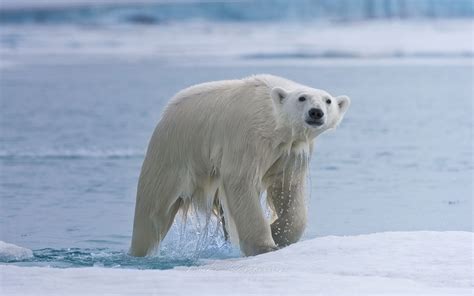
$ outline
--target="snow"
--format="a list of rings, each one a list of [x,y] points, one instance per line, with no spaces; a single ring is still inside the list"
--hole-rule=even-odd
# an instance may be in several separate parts
[[[33,253],[31,250],[11,244],[0,241],[0,262],[6,262],[16,260],[22,260],[27,259],[33,257]]]
[[[245,294],[264,295],[356,295],[360,294],[431,295],[440,294],[473,295],[473,240],[474,236],[472,232],[420,232],[391,232],[352,236],[329,236],[307,240],[278,251],[253,257],[209,261],[200,266],[188,267],[179,267],[172,270],[144,270],[101,268],[72,268],[64,269],[37,267],[24,267],[5,265],[0,266],[2,295],[50,295],[93,294],[136,295],[140,294],[175,295],[241,295]]]

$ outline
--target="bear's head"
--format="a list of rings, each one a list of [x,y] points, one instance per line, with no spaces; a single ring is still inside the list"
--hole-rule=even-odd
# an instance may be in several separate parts
[[[311,137],[315,137],[325,131],[337,127],[341,121],[350,104],[350,99],[346,96],[333,97],[328,93],[322,90],[307,88],[298,88],[294,90],[288,91],[280,87],[274,87],[271,91],[271,95],[279,120],[279,124],[290,125],[292,129],[303,133]]]

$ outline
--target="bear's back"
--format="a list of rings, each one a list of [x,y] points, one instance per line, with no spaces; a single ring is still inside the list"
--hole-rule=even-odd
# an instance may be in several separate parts
[[[189,87],[177,93],[170,101],[157,128],[157,132],[165,136],[160,139],[167,139],[165,143],[169,144],[169,140],[179,147],[183,147],[184,143],[191,143],[196,147],[203,147],[203,150],[207,150],[206,146],[211,145],[223,147],[232,143],[247,142],[250,146],[258,145],[262,139],[276,139],[275,132],[277,125],[276,114],[270,94],[272,87],[282,85],[288,87],[292,85],[291,81],[271,75],[255,75],[243,79],[208,82]]]
[[[255,100],[260,99],[266,100],[270,98],[270,92],[273,87],[281,87],[289,91],[299,88],[308,88],[308,87],[282,77],[266,74],[257,74],[242,79],[214,81],[197,84],[186,88],[180,91],[171,99],[170,104],[178,104],[191,98],[195,99],[199,97],[211,97],[224,99],[229,97],[233,99],[237,99],[237,95],[251,97]]]

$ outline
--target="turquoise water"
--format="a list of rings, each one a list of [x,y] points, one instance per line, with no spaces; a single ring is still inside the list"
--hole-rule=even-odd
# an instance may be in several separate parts
[[[471,65],[439,64],[312,64],[296,66],[281,65],[275,62],[223,66],[189,66],[156,60],[111,60],[76,64],[39,63],[0,69],[1,106],[0,111],[0,240],[33,249],[35,258],[9,264],[68,267],[95,266],[138,268],[167,268],[200,264],[207,259],[236,257],[239,253],[223,242],[220,232],[213,232],[206,244],[197,242],[196,230],[188,229],[184,245],[177,228],[171,232],[160,255],[152,258],[133,258],[126,255],[130,242],[137,180],[147,143],[164,105],[175,92],[189,85],[204,81],[242,77],[257,73],[269,73],[282,76],[319,88],[323,88],[336,95],[347,94],[352,98],[352,104],[339,130],[318,137],[312,162],[311,175],[310,219],[305,238],[328,235],[351,235],[384,231],[435,230],[459,230],[472,231],[472,131],[473,69]]]
[[[155,256],[142,258],[130,256],[126,251],[118,251],[107,248],[77,248],[55,249],[50,248],[38,249],[33,251],[33,257],[26,259],[3,258],[0,263],[7,264],[12,264],[22,266],[35,266],[61,268],[82,267],[97,267],[120,268],[143,269],[171,269],[178,266],[195,266],[203,264],[208,260],[213,259],[219,259],[234,258],[238,257],[238,250],[227,244],[223,244],[218,246],[207,245],[205,249],[198,251],[190,249],[179,251],[173,248],[162,247],[159,253]]]
[[[43,266],[60,268],[83,267],[99,267],[122,268],[145,269],[170,269],[177,266],[194,266],[199,264],[198,259],[192,258],[171,258],[168,256],[164,257],[160,256],[145,258],[132,257],[121,251],[113,251],[105,248],[89,249],[72,248],[68,249],[39,249],[34,251],[34,258],[23,260],[9,260],[7,263],[23,266]]]

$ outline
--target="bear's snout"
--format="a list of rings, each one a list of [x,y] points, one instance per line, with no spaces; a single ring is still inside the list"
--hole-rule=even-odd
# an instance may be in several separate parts
[[[308,113],[310,118],[314,120],[319,120],[324,117],[324,113],[321,109],[317,108],[311,108]]]
[[[319,108],[311,108],[308,112],[308,116],[306,122],[311,125],[320,126],[324,124],[324,119],[323,121],[324,115],[324,111]]]
[[[312,126],[320,126],[324,124],[324,111],[319,108],[312,108],[310,109],[309,110],[306,119],[306,123]]]

